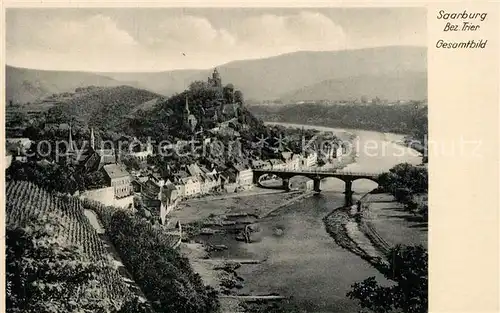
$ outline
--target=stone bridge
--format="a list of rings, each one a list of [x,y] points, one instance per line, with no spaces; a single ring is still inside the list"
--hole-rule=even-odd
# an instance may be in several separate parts
[[[261,176],[266,175],[275,175],[283,180],[282,189],[289,191],[290,189],[290,179],[295,176],[303,176],[313,180],[314,182],[314,191],[320,193],[320,183],[322,179],[330,177],[337,178],[345,182],[345,199],[346,205],[352,205],[352,182],[359,179],[368,179],[378,184],[378,177],[382,172],[378,173],[368,172],[356,172],[340,171],[333,169],[324,169],[307,168],[303,169],[294,170],[276,169],[253,169],[253,183],[259,185]]]

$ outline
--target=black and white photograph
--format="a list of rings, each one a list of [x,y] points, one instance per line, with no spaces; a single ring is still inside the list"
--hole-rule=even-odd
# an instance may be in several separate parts
[[[5,245],[6,313],[424,313],[428,312],[428,146],[428,106],[427,9],[423,7],[135,7],[5,8]]]

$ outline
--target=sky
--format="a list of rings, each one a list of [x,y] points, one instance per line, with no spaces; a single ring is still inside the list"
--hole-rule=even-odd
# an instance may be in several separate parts
[[[87,8],[72,8],[34,9],[8,8],[6,12],[6,63],[13,66],[51,70],[71,70],[101,72],[145,72],[181,69],[206,69],[236,60],[264,58],[297,51],[329,51],[399,45],[426,46],[426,8],[269,8],[261,9],[239,8],[105,8],[101,9]]]

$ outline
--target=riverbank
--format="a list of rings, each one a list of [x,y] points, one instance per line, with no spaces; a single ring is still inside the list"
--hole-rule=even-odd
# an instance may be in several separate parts
[[[426,248],[428,236],[427,231],[427,223],[421,218],[407,212],[403,204],[396,201],[392,195],[385,193],[380,194],[371,192],[360,198],[361,204],[360,208],[356,205],[349,207],[341,207],[334,210],[324,218],[325,227],[327,231],[339,245],[369,262],[376,268],[380,268],[381,264],[386,263],[386,257],[391,248],[399,244],[406,245],[422,245]]]
[[[233,249],[240,244],[260,241],[262,234],[259,224],[265,218],[273,215],[281,209],[311,196],[313,192],[303,191],[286,192],[280,191],[254,194],[249,193],[216,199],[195,199],[187,201],[169,216],[173,221],[177,220],[182,221],[187,237],[181,246],[181,253],[188,258],[195,272],[199,274],[206,285],[210,285],[218,291],[221,296],[221,312],[234,313],[243,311],[241,304],[249,299],[238,299],[239,296],[263,295],[262,293],[240,293],[239,291],[245,284],[244,279],[237,274],[236,270],[243,265],[250,266],[257,266],[266,259],[250,259],[239,256],[231,257],[225,252]],[[280,301],[275,299],[265,299],[271,301]],[[264,295],[271,295],[265,291]]]
[[[379,268],[382,263],[385,263],[385,251],[378,249],[378,246],[374,245],[372,240],[363,227],[363,221],[360,220],[358,205],[353,205],[348,207],[340,207],[335,209],[323,219],[326,230],[335,241],[338,244],[342,247],[357,255],[371,264],[376,268]],[[360,201],[365,201],[369,194],[360,197]]]
[[[370,194],[363,200],[362,219],[364,226],[368,231],[381,238],[385,241],[386,245],[393,246],[398,244],[409,245],[420,245],[427,246],[428,240],[428,222],[421,217],[411,213],[404,208],[404,204],[397,202],[393,196],[387,193]]]
[[[207,283],[217,284],[222,295],[224,284],[233,284],[228,297],[220,297],[225,312],[244,312],[238,303],[249,297],[235,299],[231,297],[273,295],[267,298],[284,297],[289,300],[277,300],[280,306],[296,308],[298,312],[330,313],[334,312],[349,313],[361,310],[359,303],[346,297],[353,284],[373,275],[380,282],[390,283],[369,261],[381,258],[379,252],[353,218],[349,210],[333,210],[341,215],[335,229],[329,229],[324,221],[328,215],[332,217],[332,208],[340,208],[344,203],[344,185],[342,181],[333,178],[323,180],[321,186],[322,192],[313,197],[300,192],[261,194],[246,196],[233,195],[215,200],[198,199],[172,212],[175,219],[187,219],[182,225],[190,224],[194,227],[185,231],[189,236],[188,244],[193,244],[204,253],[198,257],[191,256],[190,261]],[[414,156],[401,157],[401,149],[394,143],[387,143],[385,134],[364,131],[354,132],[359,148],[374,141],[378,146],[387,149],[375,155],[366,153],[365,148],[354,152],[353,159],[349,160],[345,154],[343,164],[335,166],[360,171],[384,171],[401,162],[420,163]],[[375,188],[374,183],[366,180],[356,180],[352,188],[359,197]],[[233,272],[221,273],[220,266],[214,266],[212,262],[243,261]],[[343,242],[350,244],[352,250],[358,249],[359,254],[353,253],[333,239],[332,232],[343,237]],[[330,128],[324,131],[337,131]],[[365,258],[358,256],[364,254]]]

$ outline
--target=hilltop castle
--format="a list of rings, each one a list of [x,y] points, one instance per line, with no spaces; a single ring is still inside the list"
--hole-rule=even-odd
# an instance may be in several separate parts
[[[221,76],[216,67],[212,73],[211,77],[206,78],[208,87],[216,92],[216,101],[217,105],[205,105],[201,108],[202,114],[202,119],[207,118],[217,123],[236,118],[237,119],[242,116],[242,112],[243,100],[241,91],[235,89],[233,84],[222,85],[222,81]],[[190,112],[188,97],[186,96],[182,117],[184,126],[194,132],[198,124],[200,124],[197,118]]]
[[[222,90],[222,83],[220,75],[217,69],[218,68],[215,68],[212,74],[212,78],[208,77],[208,83],[210,87],[215,88]]]
[[[216,90],[218,94],[218,99],[220,103],[220,107],[215,110],[212,114],[214,120],[217,120],[219,117],[225,119],[238,118],[241,113],[243,102],[241,98],[242,93],[238,90],[235,90],[234,86],[230,83],[225,86],[222,85],[222,80],[220,74],[216,67],[212,73],[212,77],[208,77],[207,82],[210,88],[212,88]],[[236,99],[236,94],[240,95],[240,99]]]

